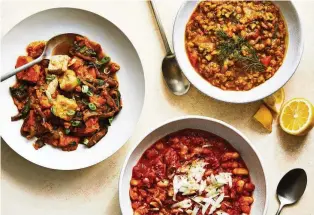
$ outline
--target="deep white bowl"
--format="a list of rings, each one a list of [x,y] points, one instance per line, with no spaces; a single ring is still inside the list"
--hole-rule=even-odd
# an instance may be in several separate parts
[[[247,103],[262,99],[273,93],[283,86],[293,75],[297,68],[300,62],[303,50],[303,45],[302,28],[298,13],[295,7],[291,1],[273,1],[279,7],[286,22],[288,30],[288,44],[286,54],[282,65],[272,78],[271,78],[264,83],[248,91],[225,91],[212,85],[197,73],[191,64],[186,53],[185,46],[185,33],[186,25],[199,1],[186,1],[178,11],[173,30],[173,40],[174,50],[179,64],[185,75],[196,88],[207,95],[218,100],[234,103]]]
[[[129,195],[130,183],[132,175],[132,170],[146,149],[147,149],[159,139],[171,133],[187,128],[203,130],[218,135],[226,140],[240,153],[250,172],[251,178],[256,187],[253,195],[255,200],[252,206],[251,214],[256,215],[265,215],[266,213],[268,199],[266,175],[260,158],[250,141],[238,130],[224,122],[212,118],[197,116],[186,116],[171,120],[159,126],[148,133],[135,147],[126,158],[120,175],[119,184],[119,193],[120,207],[123,215],[131,215],[133,212]]]
[[[122,67],[117,74],[119,82],[119,89],[122,96],[123,108],[114,120],[106,136],[101,139],[94,147],[88,148],[80,144],[77,150],[70,152],[66,152],[48,145],[36,151],[31,144],[36,140],[28,140],[20,134],[20,130],[23,120],[12,122],[10,117],[16,114],[17,110],[10,95],[9,88],[17,80],[13,77],[1,83],[0,89],[1,105],[1,122],[0,127],[1,135],[9,146],[15,151],[26,159],[41,166],[53,169],[66,170],[70,170],[84,168],[98,163],[109,157],[125,144],[128,139],[132,134],[140,115],[144,101],[145,91],[144,73],[142,67],[139,57],[133,45],[124,33],[112,23],[103,17],[91,12],[79,9],[71,8],[54,8],[37,13],[29,17],[22,21],[10,30],[2,39],[1,60],[1,71],[4,73],[13,69],[16,61],[19,55],[25,55],[25,48],[30,42],[38,40],[47,40],[58,34],[71,32],[83,35],[100,44],[105,52],[116,62]]]

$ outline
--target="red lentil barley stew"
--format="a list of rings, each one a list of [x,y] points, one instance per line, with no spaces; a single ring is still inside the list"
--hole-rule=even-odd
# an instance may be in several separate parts
[[[192,65],[199,74],[211,84],[224,90],[244,91],[249,90],[263,83],[272,77],[283,63],[286,48],[287,32],[284,20],[278,7],[270,1],[201,1],[193,13],[186,27],[186,48],[187,54]]]
[[[176,214],[206,215],[210,214],[217,215],[235,215],[250,214],[251,206],[253,202],[253,193],[255,186],[251,181],[248,169],[238,152],[225,140],[213,134],[204,131],[191,129],[185,129],[169,135],[159,140],[148,149],[144,153],[137,164],[133,169],[132,178],[130,182],[130,196],[134,215],[168,215]]]
[[[68,48],[68,55],[53,55],[50,60],[45,60],[16,75],[17,81],[10,89],[13,100],[18,110],[18,114],[12,117],[12,121],[24,119],[21,129],[21,134],[28,139],[36,137],[37,139],[33,146],[38,149],[48,144],[66,151],[72,151],[77,149],[79,143],[85,144],[88,148],[94,146],[100,139],[106,135],[108,128],[116,114],[121,110],[122,106],[118,85],[115,75],[119,68],[118,64],[111,62],[110,57],[104,54],[100,45],[92,41],[85,37],[77,36],[74,41]],[[19,67],[31,61],[41,55],[45,46],[45,42],[39,41],[30,44],[27,48],[27,56],[19,56],[15,67]]]

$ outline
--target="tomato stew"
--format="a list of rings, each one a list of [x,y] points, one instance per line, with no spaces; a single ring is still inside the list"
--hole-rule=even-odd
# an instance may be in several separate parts
[[[263,83],[274,75],[283,62],[286,48],[287,32],[284,20],[278,7],[273,3],[269,1],[202,1],[196,8],[186,26],[186,51],[192,65],[199,74],[211,84],[224,90],[247,91]]]
[[[21,134],[28,139],[37,138],[33,145],[36,150],[48,144],[66,151],[71,151],[76,150],[79,144],[83,144],[87,147],[92,147],[97,143],[106,135],[111,124],[115,116],[119,113],[122,108],[122,101],[119,89],[119,83],[116,78],[116,74],[120,68],[118,64],[111,61],[110,57],[103,52],[101,46],[97,43],[88,39],[87,37],[77,36],[72,43],[61,48],[66,51],[69,55],[53,55],[49,60],[45,60],[27,69],[16,74],[17,82],[10,88],[10,92],[18,111],[17,115],[12,117],[12,122],[20,119],[24,120],[21,129]],[[19,56],[16,63],[16,67],[19,67],[34,60],[41,55],[46,45],[46,41],[36,41],[28,45],[27,49],[27,56]]]
[[[225,140],[213,134],[200,130],[186,129],[171,134],[159,140],[148,149],[144,153],[137,164],[133,169],[132,178],[130,182],[130,197],[135,215],[149,215],[190,214],[201,215],[205,214],[224,215],[232,215],[249,214],[253,201],[253,193],[255,186],[251,181],[248,169],[238,152]]]

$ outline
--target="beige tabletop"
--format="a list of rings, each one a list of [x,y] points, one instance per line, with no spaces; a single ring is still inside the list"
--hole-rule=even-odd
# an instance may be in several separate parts
[[[267,214],[272,215],[276,212],[278,205],[275,195],[276,186],[282,175],[292,168],[301,167],[307,171],[308,177],[308,186],[301,201],[297,204],[283,210],[282,215],[314,215],[314,131],[304,137],[293,137],[286,134],[278,127],[278,123],[274,123],[272,133],[268,134],[256,123],[251,119],[261,102],[240,105],[223,103],[207,97],[192,87],[187,95],[180,97],[174,96],[167,89],[160,74],[161,62],[165,53],[160,37],[147,2],[135,0],[127,1],[73,1],[62,0],[52,1],[16,1],[6,0],[1,4],[1,18],[2,36],[11,28],[21,20],[34,13],[48,8],[65,6],[82,8],[99,14],[112,21],[126,33],[138,51],[144,68],[146,83],[146,95],[144,107],[140,120],[132,137],[118,152],[106,160],[90,168],[74,171],[57,171],[44,168],[31,163],[12,151],[6,143],[1,142],[1,214],[6,215],[90,215],[116,215],[121,214],[119,207],[118,194],[118,182],[120,170],[126,155],[129,151],[149,129],[170,118],[191,114],[204,115],[222,120],[240,129],[253,143],[264,159],[270,190],[269,208]],[[301,63],[295,75],[285,86],[286,95],[287,99],[298,97],[306,97],[314,103],[314,7],[314,1],[299,1],[295,4],[300,13],[304,30],[305,48]],[[169,39],[171,38],[174,19],[182,0],[159,0],[157,3],[159,11]]]

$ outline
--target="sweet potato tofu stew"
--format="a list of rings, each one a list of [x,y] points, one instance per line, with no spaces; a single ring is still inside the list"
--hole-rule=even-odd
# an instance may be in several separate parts
[[[144,153],[137,164],[133,169],[132,178],[130,182],[130,197],[135,215],[182,215],[186,214],[193,215],[239,215],[250,214],[251,206],[254,200],[252,196],[255,186],[251,181],[248,169],[238,152],[225,140],[215,135],[201,130],[185,129],[169,135],[159,140],[148,149]]]
[[[10,91],[14,102],[18,110],[18,114],[12,117],[12,121],[23,119],[24,121],[20,133],[28,139],[35,137],[37,138],[34,144],[35,149],[42,148],[46,143],[66,151],[72,151],[77,149],[78,144],[82,143],[88,147],[94,146],[101,138],[105,136],[112,121],[116,115],[122,108],[121,98],[118,88],[118,82],[115,78],[115,74],[119,69],[119,65],[110,61],[110,57],[104,54],[100,45],[91,41],[85,37],[77,36],[74,41],[69,47],[68,55],[53,55],[50,60],[44,60],[40,63],[16,75],[17,81],[14,86],[10,87]],[[21,56],[17,58],[16,68],[31,61],[41,55],[45,46],[45,42],[39,41],[30,44],[27,48],[27,56]]]
[[[249,90],[263,83],[273,76],[282,64],[286,50],[287,32],[284,20],[277,6],[268,1],[202,1],[196,8],[186,26],[186,39],[185,43],[187,54],[192,65],[199,74],[211,84],[224,90],[244,91]]]

